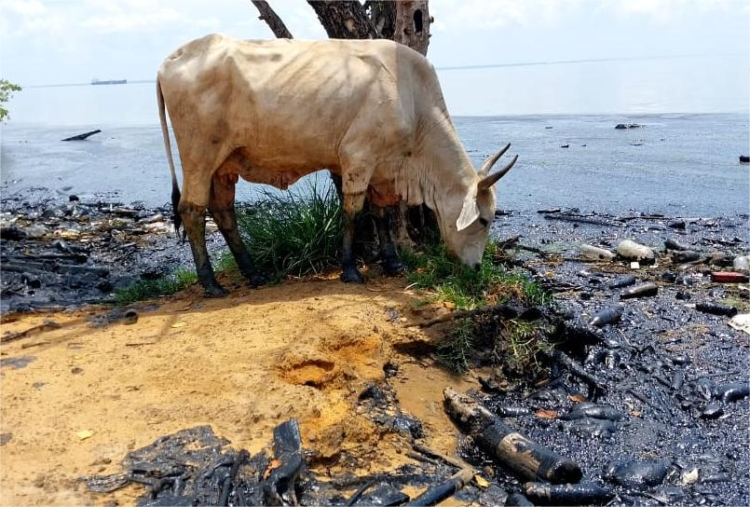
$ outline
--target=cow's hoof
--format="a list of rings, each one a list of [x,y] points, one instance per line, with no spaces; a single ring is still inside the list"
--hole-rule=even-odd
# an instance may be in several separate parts
[[[206,287],[204,289],[204,296],[207,298],[219,298],[227,296],[230,293],[225,289],[217,284],[216,286]]]
[[[400,260],[396,259],[390,259],[392,260],[387,260],[382,263],[383,270],[386,276],[390,277],[399,276],[405,272],[405,268],[403,264]]]
[[[251,288],[256,288],[268,284],[268,278],[263,274],[259,272],[254,272],[246,277]]]
[[[340,276],[340,280],[344,283],[349,283],[364,284],[365,282],[364,278],[361,273],[360,273],[355,269],[350,270],[344,270]]]

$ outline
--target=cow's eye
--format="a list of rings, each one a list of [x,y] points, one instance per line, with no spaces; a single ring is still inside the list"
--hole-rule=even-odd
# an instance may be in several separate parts
[[[480,224],[484,227],[485,227],[490,223],[485,218],[481,217],[479,219]]]

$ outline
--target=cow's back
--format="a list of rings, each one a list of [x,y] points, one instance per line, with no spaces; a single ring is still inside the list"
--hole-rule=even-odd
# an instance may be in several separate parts
[[[254,41],[239,40],[219,35],[211,35],[184,45],[166,59],[159,72],[159,78],[183,158],[199,158],[207,143],[219,150],[218,158],[225,157],[238,147],[245,147],[252,162],[267,169],[296,167],[313,170],[338,165],[338,151],[343,137],[359,115],[366,115],[380,137],[387,136],[391,130],[397,137],[416,128],[419,95],[430,94],[432,86],[439,92],[433,69],[421,55],[397,43],[379,40],[355,41],[328,40],[320,41],[288,40]],[[432,106],[444,107],[440,96],[433,100]]]

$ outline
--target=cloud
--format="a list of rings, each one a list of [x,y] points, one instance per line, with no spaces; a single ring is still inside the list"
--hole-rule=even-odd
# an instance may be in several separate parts
[[[430,13],[436,17],[435,31],[449,30],[458,31],[495,28],[511,25],[519,25],[523,26],[556,24],[563,20],[569,11],[592,10],[608,10],[619,16],[644,16],[661,21],[668,21],[675,13],[698,9],[705,11],[727,9],[742,7],[744,11],[748,10],[748,0],[490,0],[433,0],[430,4]]]
[[[436,19],[436,30],[463,30],[496,28],[511,25],[546,24],[554,21],[560,17],[561,12],[573,5],[580,4],[582,0],[494,0],[490,1],[484,0],[433,0],[430,4],[430,12]]]
[[[53,34],[63,32],[65,25],[63,19],[50,10],[39,0],[3,0],[0,4],[0,16],[3,21],[3,35],[10,36],[23,36],[29,34],[42,33]]]

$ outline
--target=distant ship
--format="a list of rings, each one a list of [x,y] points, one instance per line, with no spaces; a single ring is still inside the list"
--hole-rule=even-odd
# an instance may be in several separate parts
[[[125,84],[127,83],[127,79],[115,80],[101,80],[94,78],[91,83],[93,85],[108,85]]]

